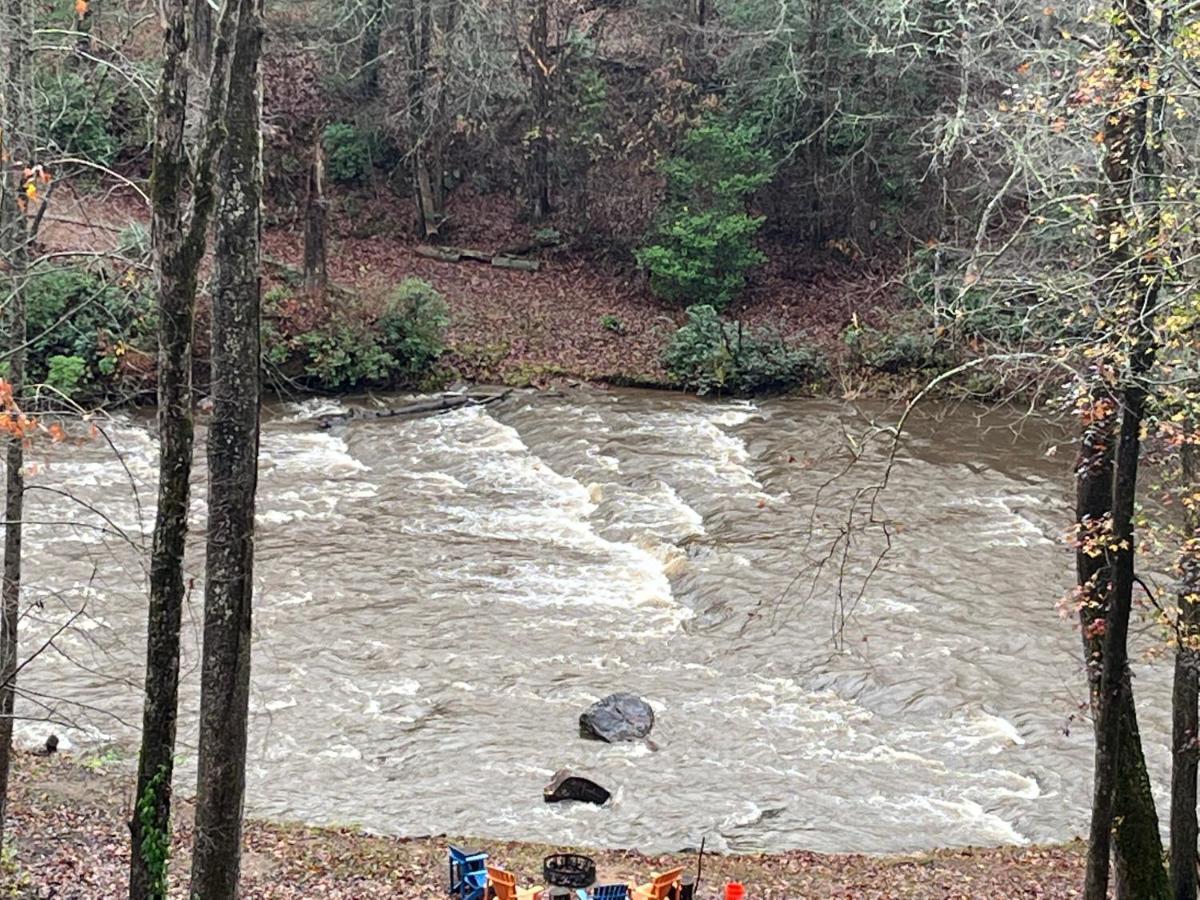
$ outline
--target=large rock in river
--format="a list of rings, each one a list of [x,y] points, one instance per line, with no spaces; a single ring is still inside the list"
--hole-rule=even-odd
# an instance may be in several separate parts
[[[580,736],[611,742],[630,741],[646,738],[654,724],[654,712],[645,700],[631,693],[618,692],[601,699],[580,715]]]
[[[550,803],[571,800],[604,805],[611,796],[609,791],[589,778],[566,769],[556,771],[552,781],[544,787],[544,801]]]

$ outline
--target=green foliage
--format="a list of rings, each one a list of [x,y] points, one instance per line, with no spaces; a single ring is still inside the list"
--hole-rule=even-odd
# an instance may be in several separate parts
[[[37,85],[38,120],[47,123],[47,131],[54,144],[65,153],[82,157],[98,164],[108,166],[115,158],[121,143],[108,127],[115,96],[105,81],[90,85],[81,73],[72,70],[60,69],[40,72]]]
[[[751,195],[770,180],[772,171],[771,155],[757,146],[757,132],[751,127],[710,122],[690,130],[678,156],[664,162],[660,168],[667,178],[667,197],[648,245],[636,252],[637,263],[649,273],[651,290],[669,300],[703,303],[723,309],[741,292],[748,272],[766,260],[754,243],[764,217],[748,216],[745,207]]]
[[[697,213],[683,211],[657,226],[654,243],[636,252],[637,263],[649,273],[651,290],[659,296],[672,301],[697,302],[724,308],[741,292],[748,272],[766,260],[753,242],[763,221],[762,217],[752,217],[743,212],[730,213],[710,210]]]
[[[663,355],[664,366],[676,382],[701,394],[717,391],[744,393],[767,389],[782,389],[813,381],[826,373],[826,364],[815,350],[790,345],[778,336],[760,332],[751,332],[739,323],[723,319],[715,308],[709,305],[696,305],[688,309],[688,321],[672,337]]]
[[[302,335],[296,340],[305,373],[315,385],[327,389],[342,389],[364,384],[416,383],[427,373],[445,349],[445,332],[449,322],[448,309],[442,297],[428,283],[411,277],[401,283],[386,300],[382,313],[372,322],[343,318]],[[270,354],[270,361],[280,364],[285,359]]]
[[[445,350],[445,333],[450,321],[448,307],[439,293],[424,280],[409,277],[399,285],[389,300],[384,312],[376,322],[382,347],[392,359],[392,373],[404,379],[414,379],[430,367]]]
[[[342,122],[328,124],[323,133],[323,145],[326,157],[326,169],[330,178],[339,183],[353,183],[361,181],[370,173],[372,162],[372,156],[369,141],[353,124]]]
[[[939,342],[934,334],[915,325],[912,329],[884,331],[862,325],[856,321],[844,331],[843,339],[858,364],[877,371],[895,374],[906,371],[943,368],[951,362],[946,348]]]
[[[625,334],[625,327],[620,318],[612,314],[603,314],[600,319],[600,325],[606,331],[617,334]]]
[[[45,382],[71,396],[103,393],[110,386],[104,383],[117,369],[116,357],[130,347],[152,347],[155,319],[151,301],[135,285],[119,286],[110,282],[101,271],[44,265],[32,270],[25,288],[25,297],[29,343],[28,377],[31,382]]]
[[[149,141],[149,117],[144,97],[121,78],[101,70],[46,65],[35,71],[35,98],[37,120],[54,147],[63,154],[82,158],[102,166],[111,166],[121,154],[145,148]]]
[[[692,129],[685,136],[678,155],[663,162],[660,169],[667,179],[667,208],[707,207],[726,212],[744,208],[745,201],[756,191],[770,181],[773,171],[773,163],[769,152],[759,145],[759,133],[757,129],[741,123],[730,124],[714,119]]]
[[[388,377],[392,360],[368,332],[344,324],[333,328],[307,333],[300,338],[300,344],[307,360],[305,370],[321,387],[332,389],[347,388],[366,382],[382,382]]]
[[[144,791],[138,798],[136,811],[142,831],[142,841],[139,849],[149,877],[147,888],[150,896],[165,897],[167,892],[167,872],[170,850],[170,839],[169,828],[160,827],[157,818],[161,792],[169,790],[168,777],[168,766],[162,765],[148,783]]]
[[[45,380],[47,384],[68,398],[73,396],[86,376],[87,362],[79,356],[72,356],[54,355],[47,360],[48,368]]]

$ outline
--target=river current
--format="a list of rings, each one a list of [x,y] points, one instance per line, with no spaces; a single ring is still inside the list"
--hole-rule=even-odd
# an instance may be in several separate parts
[[[253,815],[338,824],[397,834],[449,833],[664,850],[699,845],[736,852],[790,848],[871,852],[1064,839],[1084,830],[1089,800],[1090,724],[1078,714],[1083,693],[1076,631],[1054,609],[1071,580],[1071,558],[1060,538],[1068,521],[1070,447],[1054,454],[1055,429],[965,407],[933,409],[916,418],[890,466],[886,492],[873,491],[887,470],[887,440],[863,441],[874,423],[892,423],[899,411],[880,405],[798,400],[713,402],[656,393],[576,391],[558,395],[518,394],[499,405],[410,420],[381,419],[320,431],[312,418],[346,408],[334,400],[276,404],[265,411],[261,455],[247,809]],[[145,623],[145,553],[153,520],[157,448],[150,422],[135,417],[109,421],[96,440],[35,445],[28,505],[25,648],[37,647],[74,616],[49,649],[22,671],[23,713],[59,720],[21,722],[18,735],[31,744],[53,730],[83,752],[136,740]],[[185,791],[194,777],[205,510],[201,428],[189,563],[194,580],[185,612],[179,779]],[[657,752],[642,744],[607,745],[578,738],[577,716],[590,702],[616,689],[639,692],[655,707]],[[561,766],[589,771],[615,795],[607,807],[543,803],[540,789]],[[1168,724],[1161,691],[1144,691],[1143,730],[1152,764],[1163,772]]]

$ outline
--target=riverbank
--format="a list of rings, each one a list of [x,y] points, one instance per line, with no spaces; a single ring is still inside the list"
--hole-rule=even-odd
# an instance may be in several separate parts
[[[946,850],[908,856],[885,857],[797,852],[705,858],[702,898],[718,897],[718,886],[729,880],[743,881],[754,900],[936,898],[960,900],[1075,897],[1082,879],[1083,847],[1077,842],[1060,846]],[[0,870],[0,897],[105,900],[122,896],[128,857],[128,813],[134,771],[129,759],[17,754],[13,772],[9,836],[15,851]],[[452,841],[485,851],[518,874],[525,885],[538,877],[542,856],[559,849],[537,844],[438,837],[398,838],[369,835],[353,828],[317,828],[252,820],[246,826],[242,886],[245,900],[426,898],[445,897],[445,846]],[[673,865],[696,866],[694,853],[648,857],[634,851],[586,851],[596,859],[601,872],[615,880],[638,878]],[[187,871],[192,807],[189,797],[177,798],[172,870],[178,880]]]

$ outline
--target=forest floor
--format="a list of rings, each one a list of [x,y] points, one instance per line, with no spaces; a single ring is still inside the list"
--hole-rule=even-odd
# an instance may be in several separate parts
[[[569,249],[546,248],[537,255],[542,267],[536,272],[497,268],[480,261],[441,262],[417,254],[421,243],[411,234],[409,202],[390,196],[356,196],[353,203],[334,204],[330,215],[328,270],[330,281],[368,304],[382,303],[388,291],[409,276],[425,279],[446,298],[452,316],[445,364],[449,376],[485,383],[542,386],[567,380],[620,385],[667,386],[660,356],[672,333],[686,320],[683,305],[661,302],[650,293],[645,278],[628,266]],[[841,337],[852,320],[888,328],[907,304],[900,280],[900,259],[853,263],[825,251],[799,250],[763,239],[770,260],[755,273],[741,299],[728,312],[750,327],[764,328],[822,351],[841,375],[841,393],[854,393],[865,386],[840,365],[848,351]],[[41,234],[47,250],[66,252],[113,248],[130,224],[148,225],[148,207],[130,190],[103,195],[59,196]],[[461,190],[452,197],[451,214],[459,224],[444,243],[494,253],[529,240],[529,228],[516,222],[515,208],[509,199]],[[292,291],[278,263],[297,271],[303,259],[303,230],[296,218],[275,210],[264,233],[265,296]],[[312,313],[301,300],[285,304],[299,331]],[[204,352],[205,303],[201,298],[198,352]]]
[[[726,881],[741,881],[755,900],[923,898],[946,900],[1006,900],[1010,898],[1073,899],[1083,878],[1083,847],[1078,842],[1060,846],[945,850],[908,856],[882,857],[797,851],[772,854],[704,857],[699,900],[714,900]],[[123,896],[128,862],[128,820],[133,774],[129,760],[17,754],[8,816],[15,854],[0,863],[0,897],[27,900],[113,900]],[[315,898],[322,900],[410,900],[446,897],[446,845],[451,842],[486,851],[528,885],[539,877],[542,856],[561,849],[538,844],[435,837],[405,839],[370,835],[348,828],[317,828],[252,820],[246,823],[242,871],[242,896],[248,900]],[[649,857],[633,851],[590,851],[604,877],[613,881],[646,880],[651,872],[679,865],[695,870],[695,853]],[[192,803],[178,797],[171,871],[178,886],[170,895],[182,897],[189,861]]]

